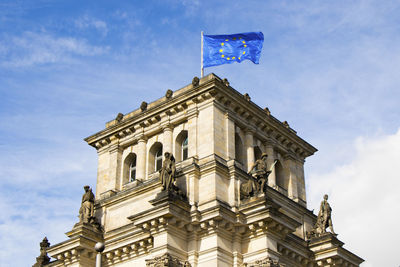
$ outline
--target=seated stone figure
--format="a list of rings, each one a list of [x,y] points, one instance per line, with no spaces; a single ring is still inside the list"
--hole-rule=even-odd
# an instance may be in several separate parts
[[[266,160],[268,156],[266,153],[262,153],[261,159],[257,159],[254,163],[250,169],[251,170],[247,173],[251,176],[249,180],[241,185],[241,191],[243,198],[256,195],[261,192],[265,192],[267,183],[268,177],[271,172],[272,171],[267,169],[267,164]]]

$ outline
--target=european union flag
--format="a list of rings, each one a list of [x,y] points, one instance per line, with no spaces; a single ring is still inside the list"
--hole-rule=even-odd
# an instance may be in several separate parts
[[[204,35],[203,48],[203,67],[209,67],[224,64],[230,64],[234,62],[241,62],[247,59],[251,60],[253,63],[258,64],[263,44],[264,37],[262,32],[251,32],[247,33],[243,33],[228,35]]]

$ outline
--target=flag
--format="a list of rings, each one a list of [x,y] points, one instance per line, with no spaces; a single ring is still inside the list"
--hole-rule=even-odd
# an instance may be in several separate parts
[[[247,59],[252,61],[253,63],[258,64],[263,44],[264,37],[262,32],[250,32],[246,33],[242,33],[227,35],[204,35],[203,44],[203,67],[209,67],[224,64],[230,64],[234,62],[241,62]]]

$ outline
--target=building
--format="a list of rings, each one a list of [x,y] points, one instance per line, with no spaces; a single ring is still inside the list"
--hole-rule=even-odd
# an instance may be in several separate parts
[[[96,253],[93,246],[98,242],[104,242],[103,266],[295,266],[358,266],[364,260],[345,249],[335,234],[327,233],[309,238],[307,233],[312,232],[317,218],[307,207],[304,171],[304,160],[318,151],[297,135],[287,122],[281,122],[272,116],[267,108],[263,109],[252,102],[248,94],[242,94],[230,87],[228,80],[211,74],[200,79],[195,77],[192,83],[176,91],[168,90],[165,96],[149,104],[143,102],[139,109],[127,114],[118,114],[115,120],[108,122],[105,129],[84,140],[98,151],[98,169],[93,218],[78,223],[67,234],[68,240],[44,249],[54,260],[46,263],[42,266],[94,266]],[[245,196],[241,187],[252,179],[248,173],[256,160],[260,158],[265,152],[268,156],[265,161],[270,171],[267,188]],[[164,152],[172,153],[176,165],[174,190],[163,190],[160,180]]]

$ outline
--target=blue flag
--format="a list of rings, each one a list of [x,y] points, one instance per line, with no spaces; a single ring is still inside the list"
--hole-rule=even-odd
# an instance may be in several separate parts
[[[228,35],[204,35],[203,48],[203,67],[209,67],[224,64],[230,64],[234,62],[241,62],[247,59],[251,60],[253,63],[258,64],[263,44],[264,37],[262,32],[251,32],[247,33],[243,33]]]

